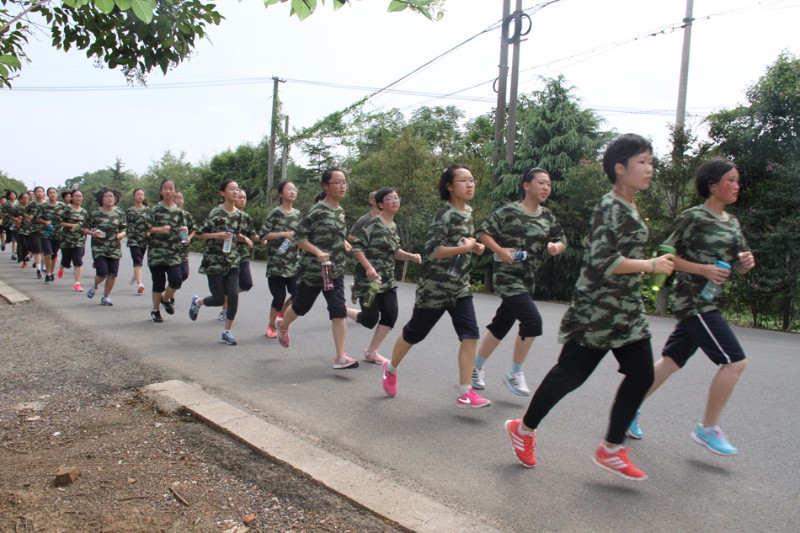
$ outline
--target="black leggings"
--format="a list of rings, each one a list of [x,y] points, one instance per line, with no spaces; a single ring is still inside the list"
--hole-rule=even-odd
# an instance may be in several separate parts
[[[241,261],[239,267],[239,290],[242,292],[246,292],[250,290],[253,286],[253,282],[250,267],[249,261]]]
[[[612,444],[623,444],[625,437],[625,432],[630,424],[654,380],[653,359],[650,339],[646,338],[621,347],[611,349],[619,364],[618,371],[625,376],[617,391],[616,397],[612,406],[606,440]],[[523,420],[525,426],[535,429],[555,405],[568,394],[585,382],[608,351],[603,349],[591,349],[569,340],[563,347],[557,363],[545,377],[534,394]]]
[[[286,295],[288,291],[289,299],[294,299],[297,289],[297,285],[296,278],[292,277],[291,278],[276,276],[268,277],[268,285],[273,298],[271,305],[272,308],[279,312],[281,311],[286,300]]]
[[[238,269],[233,269],[224,274],[207,274],[208,284],[211,294],[210,296],[203,298],[203,305],[210,307],[219,307],[224,304],[226,295],[228,299],[227,304],[226,316],[228,320],[234,320],[238,309],[239,277],[239,273]]]

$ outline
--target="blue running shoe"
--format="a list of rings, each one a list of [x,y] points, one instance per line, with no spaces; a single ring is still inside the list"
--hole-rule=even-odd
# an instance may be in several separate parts
[[[192,321],[196,321],[200,308],[200,306],[198,302],[199,298],[196,294],[192,297],[192,301],[189,310],[189,316]]]
[[[639,424],[639,421],[641,413],[638,409],[634,418],[626,432],[627,435],[635,439],[642,439],[643,435],[643,432]]]
[[[737,449],[731,445],[722,431],[718,426],[707,428],[698,423],[697,427],[691,434],[692,439],[699,444],[704,446],[712,452],[716,454],[725,456],[734,455],[738,453]]]
[[[232,334],[231,332],[226,330],[225,332],[224,330],[222,334],[219,342],[229,345],[237,345],[237,342],[235,338]]]
[[[89,299],[93,298],[95,294],[97,289],[96,285],[92,284],[92,285],[88,291],[87,292],[87,296]]]

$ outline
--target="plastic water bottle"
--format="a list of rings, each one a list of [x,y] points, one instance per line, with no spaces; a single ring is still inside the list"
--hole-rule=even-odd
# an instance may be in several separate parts
[[[371,307],[374,301],[375,296],[377,295],[380,290],[382,283],[381,277],[377,277],[377,278],[371,281],[369,285],[367,294],[365,298],[363,299],[362,304],[365,307]]]
[[[527,252],[524,250],[514,250],[510,252],[515,263],[516,262],[521,262],[527,259]],[[504,262],[496,252],[493,256],[495,262]]]
[[[649,277],[650,281],[651,289],[656,292],[660,290],[664,285],[668,276],[664,274],[651,273]],[[676,254],[676,249],[669,245],[665,245],[661,244],[653,256],[654,258],[668,253],[672,254]]]
[[[182,243],[188,243],[188,227],[186,226],[181,226],[180,231],[180,238]]]
[[[50,238],[54,229],[54,225],[53,224],[49,224],[42,235],[46,238]]]
[[[711,302],[719,295],[722,290],[722,284],[716,284],[709,280],[706,284],[704,288],[701,293],[701,298],[707,301]],[[727,270],[731,270],[732,266],[727,263],[722,261],[717,261],[715,264],[718,268],[722,268]]]
[[[330,291],[334,289],[333,270],[333,266],[331,261],[326,261],[321,264],[322,281],[323,287],[323,291]]]
[[[232,244],[234,237],[235,233],[234,230],[230,229],[226,229],[225,231],[231,234],[231,237],[224,240],[222,249],[223,253],[228,253],[230,252],[232,248]]]
[[[90,231],[94,234],[100,239],[105,239],[106,235],[107,234],[103,231],[97,228],[95,228]]]
[[[281,255],[285,254],[288,250],[292,243],[291,239],[286,238],[281,244],[278,248],[277,251],[278,254]]]

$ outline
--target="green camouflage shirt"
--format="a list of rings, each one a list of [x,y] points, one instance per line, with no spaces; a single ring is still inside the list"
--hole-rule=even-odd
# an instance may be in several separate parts
[[[240,256],[235,240],[232,244],[231,251],[227,253],[223,252],[224,239],[207,239],[199,272],[203,274],[225,274],[234,269],[239,268]],[[204,222],[198,230],[199,233],[216,233],[231,229],[237,234],[241,233],[241,228],[243,220],[243,213],[236,208],[230,213],[226,211],[222,205],[218,205],[211,210]]]
[[[120,240],[116,238],[117,234],[126,230],[127,225],[125,213],[119,207],[115,207],[108,213],[101,208],[92,212],[89,218],[89,225],[91,229],[99,229],[105,233],[105,237],[101,239],[95,236],[91,236],[92,257],[95,259],[99,257],[104,257],[114,259],[118,259],[122,256]]]
[[[613,270],[625,259],[643,259],[648,236],[648,228],[635,207],[622,200],[612,191],[605,195],[593,212],[588,236],[584,242],[585,249],[580,276],[576,284],[571,303],[561,322],[559,342],[573,341],[588,348],[607,349],[621,347],[651,337],[640,292],[641,274],[612,274]]]
[[[285,239],[280,238],[267,241],[268,257],[268,266],[266,272],[267,276],[290,278],[296,276],[298,265],[298,249],[293,242],[284,254],[279,254],[278,249]],[[267,216],[262,228],[262,235],[273,232],[297,231],[301,215],[299,210],[294,208],[288,213],[279,207],[274,207]]]
[[[14,214],[14,210],[16,205],[18,205],[18,202],[12,204],[8,201],[2,206],[3,220],[3,225],[5,228],[9,228],[13,229],[15,226],[15,222],[11,218]]]
[[[33,202],[31,202],[21,210],[22,218],[22,222],[20,226],[17,230],[17,233],[23,235],[29,235],[37,229],[39,225],[35,220],[38,209],[38,205]],[[27,219],[31,216],[30,220]]]
[[[246,236],[254,242],[258,236],[255,230],[255,227],[249,214],[240,210],[241,216],[242,216],[241,225],[239,232],[241,235]],[[244,242],[235,242],[240,256],[240,261],[245,262],[250,261],[252,249]]]
[[[527,251],[527,257],[524,261],[511,264],[493,261],[493,283],[496,294],[502,298],[523,294],[534,295],[536,274],[548,255],[547,242],[567,242],[564,234],[552,211],[545,207],[540,207],[535,213],[528,211],[517,201],[502,206],[493,212],[478,229],[478,237],[484,234],[492,237],[501,247]]]
[[[54,227],[50,234],[50,239],[57,239],[59,234],[58,227],[60,220],[59,214],[64,205],[63,203],[57,201],[54,205],[47,202],[41,204],[39,211],[38,218],[49,221]],[[42,229],[43,235],[46,230],[46,226],[44,224]]]
[[[333,208],[324,201],[320,201],[311,206],[306,214],[299,222],[295,237],[295,243],[307,241],[328,254],[333,265],[333,277],[338,278],[344,275],[345,263],[346,258],[344,245],[346,238],[346,229],[345,212],[341,206]],[[301,249],[300,254],[298,281],[308,286],[322,286],[321,264],[315,256]]]
[[[70,205],[66,205],[60,214],[60,222],[73,224],[78,223],[78,227],[74,229],[62,227],[61,232],[61,248],[80,248],[85,246],[86,235],[82,231],[83,227],[88,229],[89,212],[82,207],[76,210]]]
[[[469,281],[469,267],[472,253],[440,259],[431,258],[441,246],[458,246],[461,239],[474,236],[474,226],[471,207],[467,205],[466,212],[461,212],[447,203],[436,214],[430,226],[424,252],[422,269],[415,296],[415,306],[424,309],[440,309],[453,307],[457,299],[468,296],[470,292]],[[447,273],[453,263],[458,274],[454,275]]]
[[[173,205],[170,209],[159,202],[149,210],[149,227],[160,227],[168,225],[172,228],[168,233],[156,233],[150,235],[148,246],[148,265],[156,266],[160,265],[164,266],[179,265],[181,261],[181,244],[179,230],[184,224],[183,210]]]
[[[31,233],[37,233],[42,234],[46,227],[37,219],[41,218],[42,208],[47,204],[46,200],[41,203],[31,202],[28,207],[27,213],[32,216],[32,220],[30,221],[31,227]]]
[[[134,207],[129,207],[125,212],[127,224],[127,247],[135,247],[146,248],[148,243],[148,231],[150,227],[149,216],[149,207],[143,206],[139,210]]]
[[[396,259],[395,254],[400,247],[401,243],[395,222],[389,224],[379,215],[370,220],[357,235],[353,245],[353,252],[359,251],[363,252],[381,278],[381,287],[380,292],[384,292],[396,287],[395,273]],[[369,281],[366,277],[366,272],[360,263],[356,263],[356,273],[355,294],[359,297],[366,297]]]
[[[668,228],[669,236],[665,243],[674,246],[679,257],[695,263],[712,264],[719,260],[723,261],[733,266],[738,259],[738,253],[749,249],[738,221],[733,215],[726,213],[721,217],[708,210],[703,204],[683,211]],[[717,303],[704,300],[700,296],[707,279],[702,276],[676,271],[674,275],[672,309],[677,318],[681,320],[697,314],[706,312],[717,308]]]
[[[189,211],[185,210],[183,212],[184,220],[184,224],[187,228],[187,234],[191,234],[194,228],[195,230],[195,225],[193,217]],[[181,242],[181,258],[182,262],[187,262],[189,259],[189,250],[192,242],[185,243]]]

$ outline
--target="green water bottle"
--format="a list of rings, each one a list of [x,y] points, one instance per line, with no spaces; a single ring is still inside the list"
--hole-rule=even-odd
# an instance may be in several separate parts
[[[378,277],[371,281],[369,285],[367,294],[363,300],[361,304],[365,307],[371,307],[375,297],[380,290],[382,284],[380,279],[382,278]]]

